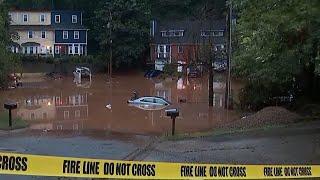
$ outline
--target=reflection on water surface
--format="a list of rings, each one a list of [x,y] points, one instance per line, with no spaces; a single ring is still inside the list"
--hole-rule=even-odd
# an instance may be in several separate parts
[[[171,126],[170,118],[165,116],[165,111],[166,107],[159,107],[135,105],[128,105],[127,100],[131,98],[133,90],[137,91],[142,96],[147,95],[163,97],[172,103],[169,107],[179,108],[180,116],[176,119],[176,132],[186,132],[203,131],[216,128],[237,118],[234,112],[224,110],[224,82],[214,82],[214,107],[208,108],[208,84],[206,78],[189,80],[181,78],[176,81],[154,81],[146,79],[141,75],[129,76],[116,76],[109,84],[106,77],[102,75],[98,75],[93,77],[91,84],[86,84],[85,88],[78,84],[74,83],[72,78],[66,78],[62,80],[54,81],[50,82],[52,88],[44,89],[18,89],[1,92],[1,102],[5,99],[12,99],[18,101],[18,109],[14,111],[15,115],[19,116],[29,122],[31,129],[41,129],[56,131],[70,130],[82,133],[87,130],[94,131],[106,131],[135,134],[161,134],[170,132]]]

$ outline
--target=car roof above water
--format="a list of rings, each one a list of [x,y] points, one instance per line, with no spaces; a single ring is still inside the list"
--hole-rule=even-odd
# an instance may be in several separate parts
[[[169,101],[162,97],[156,96],[141,96],[143,97],[139,97],[138,99],[147,98],[156,98],[161,99],[171,104]]]

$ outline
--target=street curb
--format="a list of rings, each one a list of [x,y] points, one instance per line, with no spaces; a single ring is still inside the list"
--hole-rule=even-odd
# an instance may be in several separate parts
[[[30,128],[26,127],[24,128],[9,130],[0,130],[0,135],[5,135],[13,133],[20,133],[25,132]]]

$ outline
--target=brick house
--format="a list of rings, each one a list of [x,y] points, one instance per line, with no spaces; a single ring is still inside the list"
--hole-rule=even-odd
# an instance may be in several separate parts
[[[168,63],[181,64],[179,65],[186,64],[185,65],[189,64],[193,61],[197,61],[197,56],[199,53],[199,47],[204,44],[211,42],[215,50],[224,50],[226,47],[226,41],[225,37],[226,27],[226,22],[224,18],[219,20],[211,20],[203,21],[195,20],[173,21],[151,21],[150,34],[151,38],[150,47],[150,57],[151,63],[155,63],[155,69],[159,70],[163,70],[163,66]]]

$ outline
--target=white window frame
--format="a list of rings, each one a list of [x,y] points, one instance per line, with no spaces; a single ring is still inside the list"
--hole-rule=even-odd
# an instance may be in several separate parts
[[[60,46],[55,46],[55,54],[60,54]],[[57,99],[58,101],[58,96]],[[59,100],[60,102],[60,99]]]
[[[81,116],[81,111],[79,110],[75,110],[75,118],[80,118]]]
[[[29,51],[30,53],[28,54],[34,54],[34,47],[32,46],[29,47],[30,50]]]
[[[184,30],[167,30],[165,31],[161,31],[161,36],[164,37],[183,37],[184,35]]]
[[[41,31],[41,38],[44,39],[47,37],[46,32],[47,31]],[[45,34],[43,34],[43,33],[44,33]],[[44,35],[44,38],[43,36]]]
[[[70,54],[74,54],[73,51],[73,45],[68,45],[68,52],[69,56]]]
[[[28,14],[23,14],[22,17],[22,21],[25,22],[28,22],[29,18]],[[26,21],[25,21],[25,17],[26,17]]]
[[[72,23],[74,23],[74,24],[78,22],[78,16],[76,15],[72,15]],[[75,20],[75,21],[74,22],[74,20]]]
[[[69,119],[70,118],[70,114],[69,111],[64,111],[64,119]]]
[[[74,54],[79,54],[79,47],[80,46],[76,45],[74,47]]]
[[[68,31],[63,31],[63,39],[68,39]],[[65,36],[66,36],[66,37],[65,38]]]
[[[83,52],[83,45],[80,45],[80,53],[82,56]]]
[[[160,58],[161,58],[161,54],[163,54],[163,58],[170,58],[171,50],[171,46],[168,44],[159,44],[157,48],[157,57]],[[161,47],[163,47],[163,52],[160,51]]]
[[[46,17],[45,14],[40,14],[40,15],[39,19],[40,17],[39,21],[43,23],[46,21]],[[42,18],[43,16],[43,20],[42,22]]]
[[[33,38],[33,31],[28,31],[28,38],[31,39]],[[30,34],[30,33],[32,33]],[[30,35],[31,35],[31,36]]]
[[[202,30],[201,32],[201,36],[203,37],[207,37],[211,36],[216,37],[223,37],[224,35],[224,31],[222,30]]]
[[[55,15],[55,23],[60,23],[61,21],[61,16],[59,15]],[[58,17],[58,21],[57,19]]]
[[[80,35],[80,32],[78,31],[74,31],[74,39],[79,39]],[[77,38],[76,36],[77,33]]]

